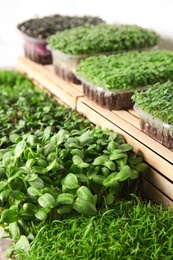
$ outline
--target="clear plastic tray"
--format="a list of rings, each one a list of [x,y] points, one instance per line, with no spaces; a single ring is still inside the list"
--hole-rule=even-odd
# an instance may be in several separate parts
[[[76,67],[80,61],[80,60],[85,58],[89,56],[90,55],[74,55],[66,54],[58,50],[51,50],[52,54],[54,69],[56,74],[62,78],[66,80],[68,80],[76,84],[80,84],[80,80],[76,78],[75,74],[74,73]]]
[[[116,110],[127,109],[132,108],[134,104],[131,98],[134,92],[134,90],[133,89],[129,90],[117,89],[119,90],[110,90],[99,86],[95,86],[85,80],[78,75],[76,73],[76,77],[80,80],[83,87],[83,91],[86,96],[90,99],[97,103],[97,104],[110,110]],[[144,87],[139,87],[138,90],[143,90],[146,88]]]
[[[169,149],[173,151],[173,125],[168,124],[164,122],[150,114],[139,108],[138,106],[134,105],[134,109],[139,113],[139,117],[140,127],[142,131],[143,132],[163,145]]]
[[[47,49],[47,43],[45,39],[41,39],[33,38],[23,33],[22,32],[22,36],[24,40],[24,52],[26,57],[35,62],[41,64],[52,64],[52,56],[51,51]]]
[[[113,54],[113,52],[99,53],[88,54],[78,55],[65,54],[59,50],[52,50],[48,47],[48,49],[51,50],[52,53],[53,62],[55,73],[64,79],[72,82],[77,84],[81,84],[81,81],[75,75],[75,70],[80,61],[81,60],[91,56],[95,56],[104,54],[105,55]]]

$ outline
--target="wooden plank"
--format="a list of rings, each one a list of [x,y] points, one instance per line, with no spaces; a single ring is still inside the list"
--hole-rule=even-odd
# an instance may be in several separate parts
[[[124,110],[113,110],[112,112],[116,115],[120,117],[124,120],[131,124],[135,127],[139,129],[140,129],[139,120],[139,119],[132,114],[131,115],[128,111]]]
[[[69,81],[67,83],[70,85],[80,93],[80,96],[84,96],[83,92],[83,88],[81,84],[79,84],[77,85]],[[45,66],[48,71],[52,73],[51,74],[56,76],[57,77],[58,77],[55,72],[54,69],[53,65],[47,65]]]
[[[31,67],[31,66],[36,70],[42,75],[46,76],[51,81],[54,83],[56,83],[58,86],[72,95],[76,97],[81,96],[83,96],[83,89],[81,85],[76,85],[70,82],[68,82],[59,77],[54,71],[53,66],[53,65],[44,66],[36,63],[30,60],[25,57],[19,57],[18,63],[20,64],[21,62],[22,64],[24,63]]]
[[[26,68],[26,66],[34,68],[37,71],[42,75],[46,76],[48,79],[54,83],[56,83],[58,86],[72,95],[76,96],[76,97],[80,96],[84,96],[83,91],[82,85],[76,85],[70,82],[68,82],[62,79],[55,74],[53,67],[53,65],[49,65],[45,66],[38,64],[30,60],[25,57],[19,57],[18,60],[18,67],[21,68],[22,68],[23,64]]]
[[[133,109],[128,109],[128,112],[138,118],[139,118],[139,115],[137,111],[136,111],[132,108]]]
[[[62,100],[65,103],[74,109],[76,109],[77,96],[76,95],[72,95],[65,91],[61,88],[49,78],[48,79],[44,73],[40,74],[40,72],[36,70],[35,69],[33,66],[29,66],[24,62],[22,63],[21,59],[18,66],[18,70],[22,72],[27,72],[28,77],[32,78],[30,79],[34,79],[37,81],[43,86],[50,92],[55,96],[56,96]]]
[[[87,99],[88,98],[79,98],[77,104],[77,111],[81,112],[91,120],[95,124],[101,125],[101,126],[109,128],[122,134],[125,138],[127,142],[134,146],[134,152],[135,152],[143,157],[145,161],[151,165],[155,168],[160,172],[163,172],[166,177],[173,181],[173,164],[169,162],[162,157],[163,155],[171,161],[172,159],[173,153],[140,131],[127,122],[125,122],[120,118],[112,113],[112,112],[100,107]],[[154,151],[160,151],[161,156]]]
[[[6,238],[1,238],[0,241],[0,260],[7,260],[7,259],[4,255],[5,251],[7,250],[10,245],[11,247],[12,241],[13,240]]]
[[[143,178],[146,180],[157,189],[161,191],[164,194],[171,199],[173,199],[173,184],[170,180],[166,179],[163,175],[152,168],[150,167],[146,172],[142,174]]]
[[[162,206],[166,209],[169,205],[172,209],[173,207],[173,201],[166,196],[160,191],[158,190],[148,182],[145,180],[143,180],[140,186],[140,190],[145,194],[147,194],[147,197],[151,200],[157,203],[157,204],[164,205]]]

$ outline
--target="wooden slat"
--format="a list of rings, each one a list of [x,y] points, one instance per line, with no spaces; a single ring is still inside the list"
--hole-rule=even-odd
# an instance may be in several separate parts
[[[26,67],[27,65],[29,69],[31,66],[36,71],[40,73],[40,75],[44,75],[45,76],[51,81],[56,84],[57,84],[58,87],[66,91],[72,95],[76,97],[81,96],[83,96],[83,90],[81,85],[70,84],[57,76],[54,71],[51,65],[46,66],[41,65],[34,62],[24,57],[19,57],[18,60],[18,67],[22,67],[24,63]],[[51,70],[50,67],[50,66],[51,66]]]
[[[112,112],[116,115],[120,117],[124,120],[133,125],[133,127],[135,127],[139,129],[140,129],[139,120],[139,119],[132,114],[131,115],[128,111],[124,110],[113,110]]]
[[[128,109],[128,112],[138,118],[139,118],[139,114],[137,113],[138,112],[133,109]]]
[[[37,64],[23,57],[20,57],[18,61],[18,70],[22,72],[27,72],[28,76],[32,79],[34,79],[37,81],[55,96],[59,98],[65,103],[74,109],[76,109],[76,105],[77,99],[78,97],[83,95],[83,93],[79,91],[72,86],[69,86],[69,84],[65,82],[63,85],[64,81],[63,80],[58,77],[58,76],[53,74],[50,72],[42,65]]]
[[[160,173],[155,170],[154,169],[150,167],[146,172],[142,175],[145,180],[146,180],[157,189],[163,193],[164,194],[171,199],[173,199],[173,183]]]
[[[158,190],[148,182],[145,180],[141,183],[140,187],[141,191],[145,194],[147,194],[147,197],[151,200],[157,203],[158,204],[162,204],[164,208],[167,208],[169,206],[173,208],[173,201],[166,196],[161,192]]]
[[[7,260],[7,259],[4,255],[5,252],[10,245],[11,247],[12,241],[11,239],[3,238],[1,239],[0,240],[0,260]]]

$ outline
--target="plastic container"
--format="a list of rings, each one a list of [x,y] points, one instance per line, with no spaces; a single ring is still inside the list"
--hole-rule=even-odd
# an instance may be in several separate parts
[[[134,92],[134,90],[133,89],[129,90],[117,89],[119,90],[110,90],[99,86],[95,86],[81,78],[79,75],[76,75],[76,77],[80,80],[83,87],[83,91],[86,96],[90,99],[97,103],[97,104],[110,110],[116,110],[127,109],[132,108],[134,104],[131,98]],[[143,90],[146,88],[144,87],[140,87],[136,90]]]
[[[78,80],[74,73],[75,71],[75,69],[81,59],[83,59],[91,55],[74,55],[66,54],[58,50],[51,50],[53,59],[53,62],[55,73],[59,76],[64,79],[72,82],[76,84],[80,84],[81,83],[79,79]]]
[[[48,64],[52,64],[52,55],[51,51],[47,49],[47,43],[45,39],[41,39],[33,38],[22,33],[22,34],[24,41],[24,53],[26,57],[35,62],[41,64],[45,65]]]
[[[80,78],[75,75],[75,70],[80,61],[80,60],[84,59],[88,57],[102,55],[104,54],[105,55],[115,54],[117,52],[109,52],[97,53],[78,55],[66,54],[62,52],[59,50],[50,50],[52,49],[48,46],[47,48],[52,52],[53,63],[55,72],[57,75],[64,79],[72,82],[76,84],[81,84],[81,82]]]
[[[173,151],[173,125],[168,124],[164,122],[150,114],[139,108],[138,106],[134,105],[134,109],[139,113],[139,117],[140,127],[142,131],[143,132],[169,149]]]

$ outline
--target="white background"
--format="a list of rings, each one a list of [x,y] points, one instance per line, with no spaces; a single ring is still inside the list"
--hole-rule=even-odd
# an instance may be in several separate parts
[[[29,19],[37,16],[40,17],[53,14],[72,15],[91,15],[100,17],[109,23],[113,23],[136,24],[146,28],[154,29],[158,33],[159,33],[163,40],[159,47],[162,48],[173,49],[173,0],[27,0],[0,0],[0,68],[13,67],[17,66],[17,60],[18,56],[23,55],[23,42],[20,34],[16,28],[17,24]]]

